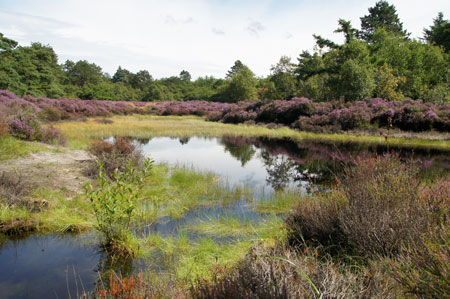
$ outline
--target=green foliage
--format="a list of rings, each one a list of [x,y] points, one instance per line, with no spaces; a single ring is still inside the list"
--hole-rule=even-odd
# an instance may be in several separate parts
[[[268,89],[265,95],[265,98],[274,99],[284,99],[288,100],[296,96],[298,91],[298,86],[296,78],[294,73],[295,65],[291,62],[289,57],[282,56],[277,64],[271,67],[272,75],[268,77],[269,82]]]
[[[232,79],[232,77],[242,71],[245,67],[245,66],[240,60],[236,60],[234,64],[227,73],[226,76],[227,79]]]
[[[63,74],[61,68],[57,63],[57,56],[51,47],[37,43],[32,43],[30,47],[17,47],[17,42],[6,38],[1,34],[0,69],[0,89],[7,89],[19,95],[29,94],[36,96],[61,97],[64,93],[60,83]]]
[[[101,162],[99,165],[99,174],[97,178],[98,187],[96,188],[89,184],[85,188],[85,192],[91,203],[97,220],[97,229],[104,235],[106,246],[112,246],[113,244],[120,243],[127,240],[128,231],[134,215],[137,203],[141,197],[145,180],[149,177],[153,162],[152,160],[147,159],[141,171],[137,170],[131,162],[127,170],[122,172],[116,171],[111,181],[107,174],[103,172]]]
[[[85,60],[81,60],[75,63],[69,60],[67,60],[63,66],[65,72],[67,77],[67,79],[70,84],[82,87],[88,84],[96,84],[100,83],[103,79],[103,75],[101,67],[93,63],[89,63],[89,62]]]
[[[189,72],[185,70],[183,70],[181,71],[179,76],[182,81],[186,82],[190,82],[191,80],[191,76]]]
[[[227,84],[223,93],[226,101],[231,102],[236,102],[246,100],[253,100],[256,96],[256,88],[257,80],[254,74],[248,67],[244,65],[240,71],[232,76],[231,80]]]
[[[394,5],[390,5],[387,1],[381,1],[377,2],[375,6],[368,9],[370,14],[360,18],[361,20],[361,30],[360,34],[363,39],[370,42],[372,41],[372,36],[378,29],[382,28],[389,32],[390,32],[400,37],[406,37],[409,35],[404,29],[403,31],[403,26],[399,19],[397,14]]]
[[[350,59],[343,64],[339,75],[340,83],[340,95],[343,96],[346,101],[353,101],[362,100],[367,97],[370,97],[374,88],[374,78],[371,69],[367,66],[359,64],[357,61]]]
[[[450,20],[444,20],[443,12],[439,12],[438,16],[433,21],[433,25],[428,29],[424,29],[424,37],[429,43],[440,46],[444,48],[446,52],[450,52]]]

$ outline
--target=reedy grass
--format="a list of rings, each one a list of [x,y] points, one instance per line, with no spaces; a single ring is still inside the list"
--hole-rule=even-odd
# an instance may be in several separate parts
[[[260,220],[256,221],[246,218],[238,218],[231,215],[224,215],[214,218],[208,218],[203,220],[199,220],[196,224],[188,226],[187,229],[199,233],[217,237],[235,237],[240,239],[244,238],[249,239],[255,239],[263,241],[266,241],[270,239],[276,239],[283,235],[284,227],[282,218],[277,216],[270,216]]]
[[[219,181],[217,176],[210,172],[203,172],[186,167],[175,167],[169,168],[166,164],[154,165],[154,171],[143,191],[143,195],[144,199],[138,207],[137,212],[139,216],[139,222],[147,223],[155,219],[168,216],[177,219],[183,217],[184,213],[198,206],[226,205],[234,202],[242,198],[242,189],[238,187],[234,188],[223,184]]]
[[[93,139],[103,138],[113,136],[132,136],[138,138],[148,138],[161,136],[168,137],[190,137],[195,136],[214,137],[231,136],[254,137],[285,138],[289,138],[295,141],[310,140],[347,143],[386,144],[384,136],[365,136],[345,134],[317,133],[295,131],[287,128],[270,129],[262,126],[225,124],[216,122],[206,122],[204,118],[192,116],[171,116],[133,115],[131,116],[116,116],[112,117],[114,124],[104,124],[96,122],[95,119],[90,119],[86,122],[63,122],[55,124],[68,139],[70,146],[81,149],[87,148],[88,143]],[[450,140],[445,140],[441,141],[412,138],[397,138],[391,137],[387,140],[390,146],[401,146],[446,149],[450,148]]]
[[[25,223],[31,228],[36,231],[43,232],[63,232],[74,231],[79,232],[93,227],[93,222],[91,210],[87,202],[83,197],[77,196],[70,200],[67,200],[66,194],[60,190],[40,188],[31,192],[29,200],[41,203],[45,203],[40,210],[32,210],[26,207],[22,207],[14,205],[9,206],[5,204],[1,204],[0,213],[0,222],[13,226],[17,226],[17,230],[20,231],[20,227]],[[9,228],[14,230],[14,227]],[[12,223],[14,220],[16,223]]]
[[[180,256],[178,261],[176,264],[175,276],[182,281],[193,284],[199,279],[211,279],[214,271],[214,267],[232,267],[239,259],[243,257],[250,247],[252,243],[251,241],[242,241],[231,244],[219,244],[209,238],[202,238],[192,245],[189,248],[184,254]]]
[[[253,210],[259,213],[272,214],[277,214],[286,213],[290,211],[294,205],[303,200],[308,199],[313,200],[308,196],[300,195],[298,191],[289,189],[282,191],[277,191],[269,195],[253,201]]]

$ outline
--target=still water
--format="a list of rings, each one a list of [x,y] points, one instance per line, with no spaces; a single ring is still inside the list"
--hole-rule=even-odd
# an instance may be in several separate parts
[[[143,151],[158,163],[190,167],[202,171],[210,171],[216,173],[222,181],[232,185],[237,184],[251,189],[256,196],[287,188],[297,189],[299,193],[306,193],[329,184],[345,163],[349,162],[355,157],[379,155],[388,152],[387,146],[369,146],[350,144],[339,144],[316,142],[298,142],[260,138],[247,139],[238,137],[208,138],[197,137],[189,138],[172,138],[160,137],[151,139],[136,139],[142,146]],[[128,261],[117,265],[107,258],[98,247],[98,240],[93,231],[81,234],[47,235],[30,235],[19,238],[0,238],[0,298],[57,298],[76,297],[84,291],[92,291],[100,281],[100,272],[111,268],[126,274],[131,273],[148,266],[138,261]],[[185,213],[181,219],[161,218],[146,227],[147,233],[158,233],[162,236],[176,235],[184,226],[219,215],[229,215],[257,221],[265,216],[250,209],[244,199],[229,206],[199,207]],[[414,155],[428,171],[433,173],[448,172],[450,168],[450,153],[446,151],[390,147],[389,151],[404,156]],[[194,239],[200,236],[192,233],[189,238]],[[217,242],[228,241],[217,238]]]

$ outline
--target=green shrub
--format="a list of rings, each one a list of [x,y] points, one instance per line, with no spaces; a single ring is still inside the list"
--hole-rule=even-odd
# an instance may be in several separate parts
[[[147,158],[141,170],[137,170],[132,161],[128,163],[128,168],[124,171],[120,171],[116,170],[111,180],[109,176],[104,172],[102,163],[99,161],[99,174],[97,178],[98,187],[94,188],[91,184],[86,186],[85,191],[92,205],[97,221],[96,227],[103,235],[105,239],[105,248],[111,252],[126,256],[134,256],[135,252],[125,245],[130,241],[129,230],[138,200],[140,199],[145,180],[149,177],[153,161]]]

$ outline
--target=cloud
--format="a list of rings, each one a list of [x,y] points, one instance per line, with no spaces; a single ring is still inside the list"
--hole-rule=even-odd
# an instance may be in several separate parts
[[[247,26],[246,30],[250,32],[252,34],[258,36],[260,32],[264,31],[266,28],[260,22],[256,21],[253,21]]]
[[[212,28],[212,32],[217,35],[225,35],[225,32],[223,30],[215,28]]]

